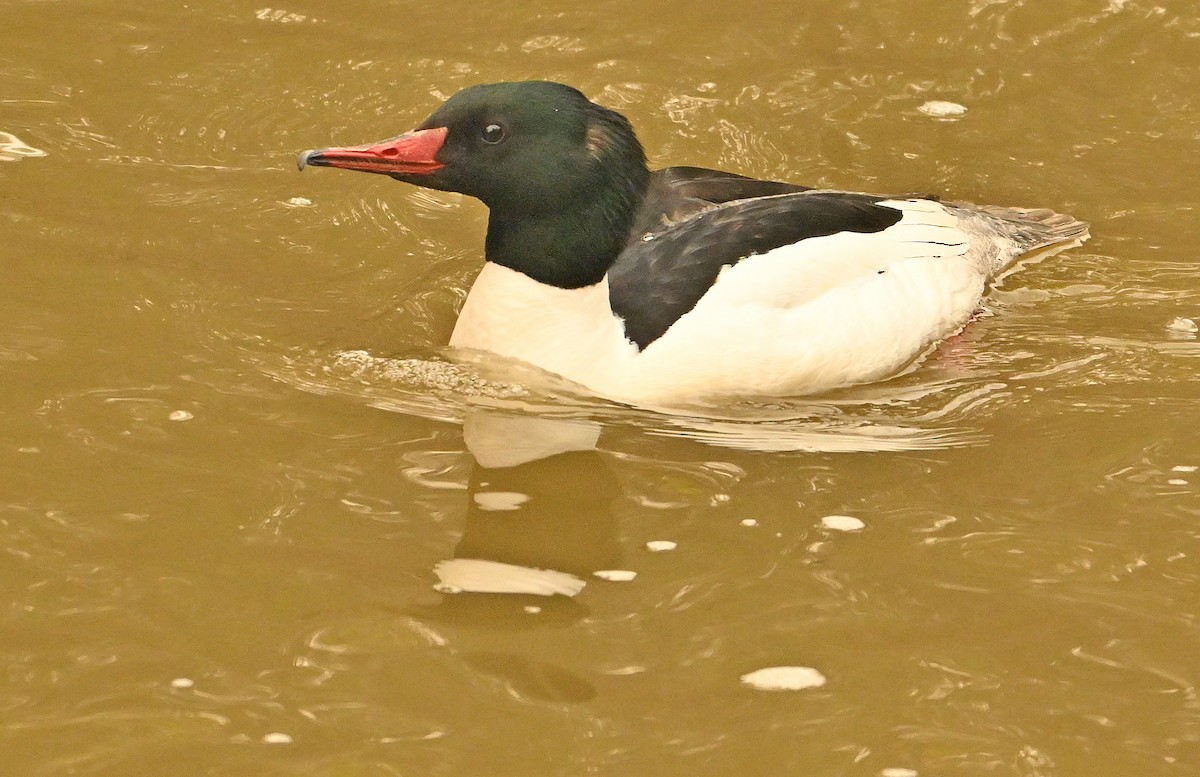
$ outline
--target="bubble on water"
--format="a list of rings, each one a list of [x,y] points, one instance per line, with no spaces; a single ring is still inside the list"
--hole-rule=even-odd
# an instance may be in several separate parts
[[[180,677],[172,680],[170,684],[172,688],[181,689],[185,689],[192,688],[195,684],[192,679],[185,677]]]
[[[168,415],[169,420],[179,422],[190,420],[194,418],[193,414],[184,410],[175,410]]]
[[[959,117],[963,115],[967,112],[967,108],[960,104],[951,101],[931,100],[919,106],[918,110],[925,115],[940,119],[951,119]]]
[[[256,9],[254,13],[255,18],[261,21],[277,23],[288,24],[309,21],[313,20],[304,14],[292,12],[281,9],[268,8]]]
[[[746,527],[755,527],[759,525],[758,521],[752,518],[747,518],[740,521],[740,525]]]
[[[865,528],[865,523],[859,519],[851,516],[841,515],[831,515],[821,518],[821,525],[825,528],[830,530],[846,532],[855,532],[860,531]]]
[[[654,540],[646,543],[646,548],[652,552],[664,552],[673,550],[677,547],[677,543],[669,540]]]
[[[436,391],[446,391],[468,396],[481,396],[500,399],[523,397],[530,395],[528,389],[518,384],[486,379],[469,366],[452,362],[418,359],[391,359],[373,356],[365,351],[356,350],[338,352],[333,365],[348,371],[352,377],[365,381],[378,382],[405,383]]]
[[[312,207],[314,203],[310,199],[300,196],[296,196],[285,201],[284,204],[291,207]]]
[[[1192,318],[1176,317],[1169,322],[1166,326],[1168,336],[1183,339],[1193,339],[1200,328]]]
[[[802,666],[774,666],[760,669],[741,676],[741,683],[756,690],[779,691],[795,691],[823,687],[827,682],[825,676],[814,668]]]
[[[540,51],[554,51],[560,53],[579,53],[585,50],[585,44],[581,38],[559,35],[544,35],[531,38],[520,45],[522,52],[527,54]]]
[[[593,575],[598,578],[613,582],[626,582],[631,581],[636,578],[637,574],[635,571],[627,570],[598,570],[593,572]]]
[[[885,768],[880,771],[880,777],[918,777],[918,772],[912,769],[900,767],[888,767],[890,768]]]
[[[1195,321],[1189,318],[1177,317],[1167,324],[1167,328],[1179,331],[1194,332],[1200,331],[1200,326],[1197,325]]]
[[[280,732],[272,732],[264,735],[262,738],[263,743],[270,744],[290,744],[293,742],[293,738],[288,734]]]

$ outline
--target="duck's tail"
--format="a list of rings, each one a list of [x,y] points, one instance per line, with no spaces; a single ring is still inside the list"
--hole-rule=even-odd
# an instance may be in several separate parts
[[[1069,215],[1042,208],[1032,209],[964,204],[950,206],[959,211],[959,216],[982,232],[987,233],[1006,246],[990,257],[990,275],[999,274],[1019,259],[1038,260],[1081,245],[1090,237],[1089,225]]]

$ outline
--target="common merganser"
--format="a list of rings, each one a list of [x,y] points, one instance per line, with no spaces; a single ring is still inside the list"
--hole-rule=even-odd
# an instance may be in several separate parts
[[[629,120],[568,86],[549,81],[472,85],[451,97],[414,131],[378,143],[303,152],[298,166],[325,166],[385,174],[407,183],[474,196],[490,208],[483,266],[459,315],[450,346],[492,352],[556,373],[612,400],[656,404],[734,396],[806,394],[890,377],[921,357],[933,344],[963,327],[978,308],[989,282],[1023,255],[1077,246],[1089,237],[1086,223],[1049,210],[1008,208],[824,190],[695,167],[671,167],[651,172]]]

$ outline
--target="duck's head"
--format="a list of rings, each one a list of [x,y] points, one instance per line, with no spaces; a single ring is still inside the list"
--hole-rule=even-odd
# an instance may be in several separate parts
[[[533,81],[469,86],[451,97],[415,130],[388,140],[359,146],[306,151],[299,156],[299,167],[322,166],[385,174],[402,181],[424,187],[462,193],[476,197],[507,218],[519,218],[579,205],[603,189],[644,189],[647,174],[643,150],[625,117],[589,101],[579,90],[553,82]]]

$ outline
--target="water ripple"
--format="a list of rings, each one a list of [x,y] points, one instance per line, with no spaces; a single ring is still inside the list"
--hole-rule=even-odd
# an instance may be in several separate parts
[[[505,362],[498,364],[485,359],[467,362],[423,358],[403,359],[378,357],[358,350],[327,355],[309,352],[280,357],[247,354],[264,372],[281,381],[312,392],[346,397],[378,408],[438,421],[462,424],[471,412],[482,409],[501,410],[527,415],[600,421],[612,435],[625,438],[629,435],[689,440],[709,445],[764,451],[815,451],[932,450],[978,443],[982,438],[967,423],[986,406],[1009,396],[1004,384],[994,382],[978,385],[945,378],[849,390],[818,400],[743,401],[726,406],[657,411],[638,409],[595,399],[569,383],[532,368]]]

